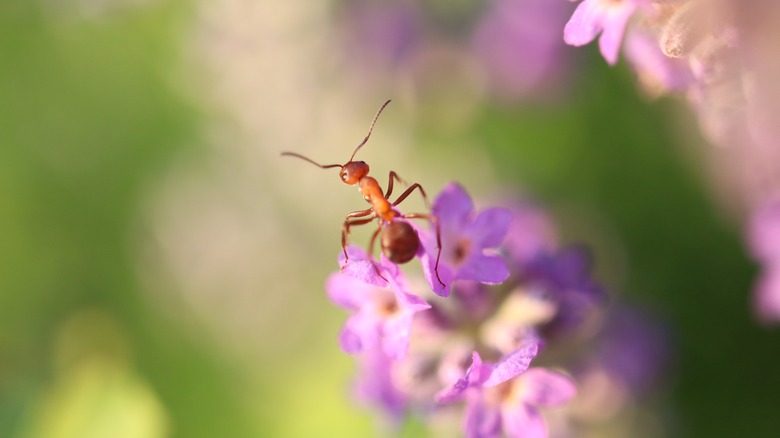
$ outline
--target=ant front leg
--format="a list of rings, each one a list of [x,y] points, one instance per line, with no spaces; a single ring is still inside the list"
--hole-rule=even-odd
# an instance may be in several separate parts
[[[391,204],[396,207],[399,204],[409,196],[415,189],[419,189],[420,192],[426,206],[429,210],[431,207],[425,191],[419,183],[414,183],[396,199],[397,200]]]
[[[349,259],[346,249],[347,243],[347,237],[350,232],[350,227],[354,225],[363,225],[371,222],[374,218],[374,216],[370,217],[370,218],[353,221],[350,221],[350,219],[358,218],[370,215],[373,213],[373,209],[369,207],[369,209],[351,212],[346,217],[342,227],[342,249],[345,256],[345,264]]]
[[[344,222],[342,230],[342,248],[345,256],[345,260],[343,268],[345,267],[349,259],[346,249],[346,239],[350,232],[350,227],[364,225],[371,223],[376,218],[373,216],[368,218],[349,221],[349,215],[348,219]],[[388,280],[382,275],[376,262],[373,261],[373,248],[375,240],[382,229],[382,224],[380,223],[378,228],[372,235],[369,247],[368,255],[372,262],[375,271],[378,276],[387,282]],[[353,212],[356,214],[350,218],[365,216],[365,214],[361,215],[356,213],[363,213],[361,212]]]
[[[395,171],[390,171],[389,176],[388,188],[386,193],[384,194],[385,198],[389,198],[392,193],[393,189],[393,183],[394,179],[400,183],[402,184],[406,184],[398,175]]]
[[[445,285],[439,275],[438,269],[440,258],[442,252],[441,233],[439,222],[436,216],[428,214],[413,214],[409,214],[401,215],[402,218],[411,219],[423,219],[427,220],[435,225],[436,231],[436,240],[438,249],[437,256],[434,268],[435,273],[438,281],[443,288]],[[410,190],[407,190],[408,193],[414,187],[410,187]],[[422,191],[422,188],[419,189]]]

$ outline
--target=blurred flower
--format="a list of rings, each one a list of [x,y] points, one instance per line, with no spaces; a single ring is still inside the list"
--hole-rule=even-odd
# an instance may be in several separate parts
[[[476,57],[487,74],[490,86],[498,97],[518,99],[532,94],[537,95],[541,92],[548,94],[559,88],[569,69],[566,46],[560,39],[559,27],[566,21],[566,4],[547,0],[495,0],[488,2],[486,10],[479,18],[475,25],[472,38],[472,48]]]
[[[407,87],[409,82],[422,85],[415,88],[422,92],[444,88],[442,93],[460,96],[450,104],[464,105],[463,100],[476,94],[478,99],[489,97],[512,101],[551,96],[559,93],[568,74],[570,53],[560,38],[559,28],[567,21],[568,9],[567,4],[546,0],[490,0],[483,9],[480,2],[468,2],[443,12],[442,8],[420,6],[412,2],[380,2],[368,0],[350,0],[340,11],[340,17],[344,54],[357,69],[356,80],[381,78],[387,87]],[[438,71],[444,65],[446,72]]]
[[[654,387],[667,364],[670,358],[669,337],[662,325],[648,314],[637,309],[623,305],[612,309],[596,341],[596,346],[592,351],[594,360],[606,371],[609,376],[627,387],[633,394],[638,395],[643,391]]]
[[[503,248],[508,257],[510,270],[517,268],[521,269],[529,263],[540,253],[551,253],[557,245],[557,232],[553,223],[546,213],[540,208],[530,203],[516,203],[508,208],[512,213],[512,220],[504,244]]]
[[[763,271],[759,277],[755,287],[753,303],[755,312],[757,316],[762,322],[769,323],[776,323],[780,322],[780,261],[763,266]]]
[[[467,404],[464,429],[466,437],[499,437],[502,431],[509,437],[544,437],[548,436],[547,427],[538,411],[538,407],[558,406],[572,398],[576,392],[575,384],[568,378],[558,373],[539,368],[528,369],[530,363],[538,351],[538,344],[532,342],[516,352],[505,357],[498,363],[494,365],[483,363],[478,353],[474,352],[471,366],[462,379],[440,393],[436,399],[441,403],[451,403],[465,398]]]
[[[397,365],[393,358],[387,356],[382,348],[378,346],[366,349],[357,357],[358,371],[355,387],[355,394],[358,400],[364,404],[375,407],[388,416],[394,422],[401,420],[407,409],[407,399],[400,389],[399,385],[395,380],[393,372]]]
[[[762,264],[762,272],[755,288],[754,307],[757,316],[765,323],[780,322],[780,200],[776,199],[758,208],[754,213],[749,224],[749,231],[748,235],[749,245],[754,257]]]
[[[554,318],[546,325],[545,330],[550,334],[573,329],[579,326],[592,311],[606,299],[606,294],[600,285],[592,279],[590,270],[591,260],[590,252],[583,246],[569,246],[561,249],[554,253],[539,253],[524,269],[525,280],[528,284],[527,288],[534,294],[541,294],[542,298],[553,302],[558,307]]]
[[[343,28],[345,44],[349,52],[359,55],[350,58],[361,67],[374,69],[394,68],[406,61],[413,53],[423,34],[420,11],[414,3],[349,1],[345,7],[343,14]]]
[[[592,333],[590,338],[568,366],[578,384],[578,393],[576,399],[566,407],[566,415],[554,418],[553,426],[573,428],[584,436],[655,436],[664,435],[657,429],[648,427],[648,423],[657,427],[657,419],[645,416],[641,406],[658,394],[663,382],[662,378],[670,363],[672,350],[671,339],[666,326],[643,309],[619,302],[600,316],[600,328]],[[616,431],[615,427],[622,428],[623,432]]]
[[[748,239],[750,248],[754,256],[758,260],[763,262],[780,261],[780,198],[772,202],[768,202],[756,210],[751,218],[749,225]]]

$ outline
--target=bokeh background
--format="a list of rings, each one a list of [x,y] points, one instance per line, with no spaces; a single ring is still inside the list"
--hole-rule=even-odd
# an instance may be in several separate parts
[[[460,180],[483,206],[505,193],[524,193],[547,207],[561,226],[564,241],[592,244],[600,277],[618,299],[645,310],[669,329],[672,358],[638,416],[621,434],[648,422],[662,436],[776,436],[780,428],[779,332],[754,322],[748,297],[756,271],[742,243],[741,215],[724,199],[702,157],[711,146],[702,139],[695,118],[678,98],[652,99],[652,90],[642,89],[624,63],[609,69],[594,48],[564,48],[559,35],[574,5],[564,1],[442,2],[187,0],[5,0],[0,3],[0,437],[58,437],[371,436],[381,432],[372,413],[354,404],[349,391],[354,361],[339,350],[336,336],[345,315],[327,301],[322,282],[337,266],[340,223],[347,212],[363,207],[354,189],[339,183],[335,174],[278,154],[290,149],[322,162],[343,162],[363,136],[379,104],[393,98],[360,156],[378,176],[393,170],[434,194],[450,180]],[[398,432],[403,436],[427,436],[423,424],[412,421]]]

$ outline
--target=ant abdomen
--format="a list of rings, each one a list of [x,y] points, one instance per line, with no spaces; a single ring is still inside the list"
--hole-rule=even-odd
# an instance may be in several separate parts
[[[393,221],[383,226],[381,238],[381,245],[382,251],[386,258],[392,262],[398,264],[403,264],[408,262],[414,258],[418,251],[420,242],[417,232],[407,222],[399,221]]]

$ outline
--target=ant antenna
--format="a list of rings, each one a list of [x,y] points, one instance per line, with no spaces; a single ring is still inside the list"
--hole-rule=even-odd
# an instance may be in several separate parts
[[[377,113],[371,124],[367,135],[364,139],[356,148],[353,153],[348,162],[352,162],[353,159],[357,152],[368,140],[372,132],[374,126],[379,116],[387,105],[392,101],[388,99],[380,108]]]
[[[283,152],[282,151],[281,156],[291,156],[299,158],[309,162],[314,165],[323,169],[325,169],[337,167],[341,168],[343,166],[339,164],[323,165],[321,165],[306,157],[302,155],[292,152]]]

